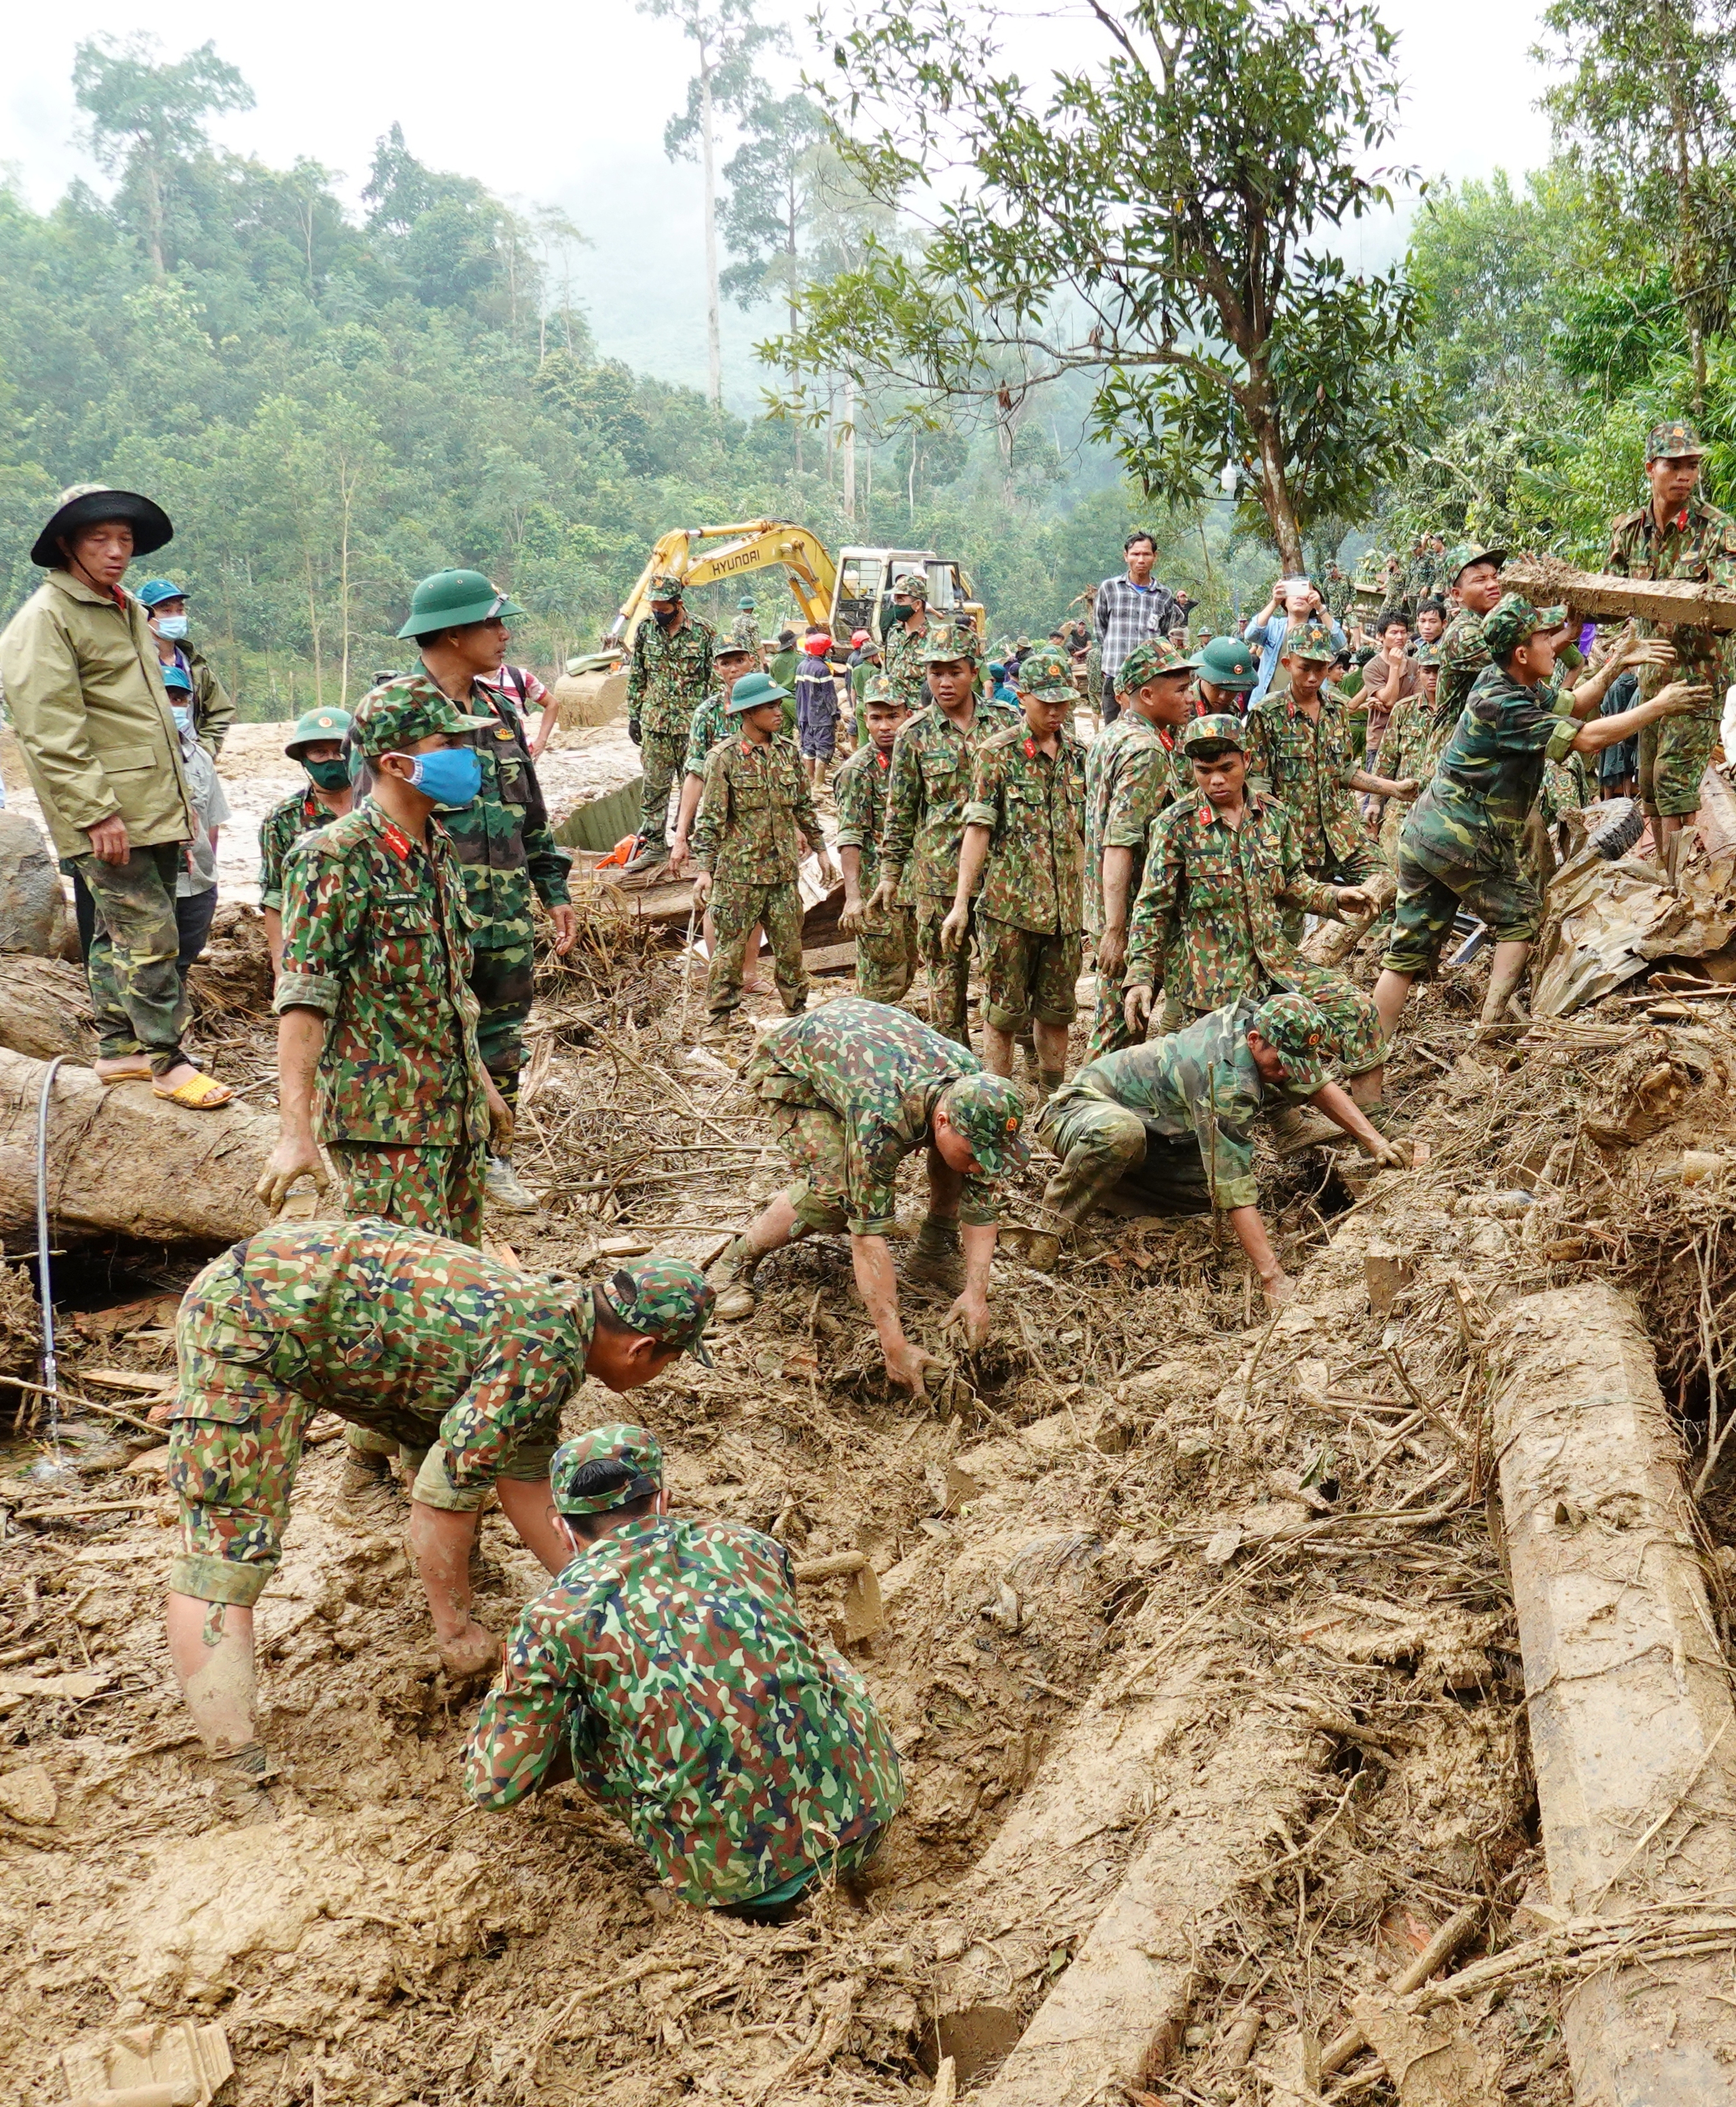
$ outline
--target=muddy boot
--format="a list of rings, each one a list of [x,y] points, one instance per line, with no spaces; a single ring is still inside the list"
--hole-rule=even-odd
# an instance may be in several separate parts
[[[536,1211],[539,1205],[537,1198],[519,1181],[510,1156],[491,1155],[488,1161],[485,1181],[486,1204],[501,1212],[524,1213]]]
[[[352,1498],[384,1491],[393,1486],[396,1479],[396,1451],[378,1453],[346,1441],[340,1496]]]
[[[278,1775],[277,1768],[262,1744],[255,1741],[230,1756],[217,1759],[214,1766],[217,1787],[213,1804],[228,1818],[245,1825],[275,1820],[277,1810],[267,1787]]]
[[[961,1235],[957,1222],[928,1215],[924,1219],[904,1269],[905,1280],[914,1284],[929,1284],[955,1294],[964,1288],[965,1272]]]
[[[1284,1160],[1313,1148],[1346,1139],[1342,1130],[1321,1113],[1291,1103],[1281,1103],[1273,1107],[1267,1115],[1268,1134],[1277,1157]]]
[[[739,1321],[752,1315],[757,1307],[757,1296],[752,1280],[761,1256],[749,1251],[744,1238],[738,1237],[711,1269],[708,1277],[718,1296],[712,1314],[721,1321]]]

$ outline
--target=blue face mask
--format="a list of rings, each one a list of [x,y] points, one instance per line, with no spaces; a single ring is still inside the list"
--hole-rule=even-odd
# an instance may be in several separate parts
[[[191,706],[172,705],[172,712],[178,730],[185,734],[191,727],[192,721]]]
[[[473,746],[438,749],[412,757],[414,766],[411,783],[438,805],[461,808],[474,801],[481,788],[482,773],[479,757]]]
[[[190,619],[186,614],[174,616],[159,617],[155,625],[157,635],[167,640],[177,641],[186,639],[189,634]]]

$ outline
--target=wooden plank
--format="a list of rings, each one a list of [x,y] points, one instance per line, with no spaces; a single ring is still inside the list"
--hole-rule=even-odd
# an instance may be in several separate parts
[[[853,970],[857,956],[856,946],[853,941],[805,950],[803,955],[803,968],[811,974]]]
[[[1502,571],[1500,582],[1505,589],[1522,594],[1537,605],[1566,603],[1573,613],[1582,617],[1624,618],[1631,615],[1666,625],[1736,631],[1736,588],[1677,580],[1644,581],[1612,574],[1585,573],[1549,556],[1522,556],[1509,560]]]

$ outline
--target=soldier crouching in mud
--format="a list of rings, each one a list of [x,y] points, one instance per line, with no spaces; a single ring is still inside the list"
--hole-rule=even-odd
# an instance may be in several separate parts
[[[557,1581],[522,1612],[506,1642],[501,1676],[484,1701],[465,1756],[464,1788],[480,1807],[503,1810],[528,1793],[570,1777],[625,1821],[658,1875],[687,1903],[776,1922],[823,1880],[850,1877],[878,1848],[906,1796],[897,1754],[860,1677],[834,1648],[812,1636],[797,1603],[788,1549],[774,1539],[736,1523],[670,1517],[659,1445],[644,1428],[615,1424],[593,1429],[556,1451],[551,1471],[555,1521],[565,1549]]]
[[[172,1406],[169,1483],[180,1505],[180,1543],[169,1574],[167,1620],[171,1662],[202,1742],[243,1786],[263,1783],[270,1766],[258,1737],[253,1608],[276,1569],[307,1426],[320,1408],[395,1438],[412,1491],[408,1536],[447,1673],[461,1678],[482,1673],[497,1656],[499,1641],[473,1618],[467,1566],[482,1505],[491,1488],[523,1542],[551,1573],[571,1555],[551,1515],[549,1473],[564,1403],[589,1373],[618,1393],[652,1381],[683,1350],[707,1359],[701,1339],[714,1299],[700,1273],[685,1261],[653,1258],[618,1270],[603,1289],[522,1271],[431,1233],[373,1220],[270,1228],[212,1261],[191,1286],[177,1319],[180,1390]]]

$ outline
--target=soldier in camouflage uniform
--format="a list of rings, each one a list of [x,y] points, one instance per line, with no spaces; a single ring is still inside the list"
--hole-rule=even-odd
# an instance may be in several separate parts
[[[987,739],[1017,721],[1013,713],[977,692],[979,640],[969,626],[938,627],[926,638],[928,708],[920,708],[895,741],[887,795],[879,883],[869,905],[878,911],[914,896],[917,948],[928,973],[929,1021],[947,1036],[968,1047],[969,946],[946,947],[941,929],[953,902],[964,830],[964,814],[977,751]]]
[[[1095,951],[1097,997],[1086,1058],[1089,1062],[1131,1043],[1121,997],[1129,912],[1143,878],[1145,842],[1150,823],[1167,804],[1194,788],[1176,736],[1193,717],[1192,688],[1199,658],[1184,657],[1172,638],[1154,636],[1135,646],[1117,672],[1119,713],[1091,744],[1086,756],[1085,914]]]
[[[1654,427],[1647,438],[1645,460],[1649,491],[1645,505],[1614,521],[1606,572],[1639,579],[1682,579],[1727,586],[1736,585],[1736,520],[1706,502],[1695,488],[1704,448],[1694,430],[1679,420]],[[1729,636],[1703,627],[1663,627],[1648,622],[1638,625],[1641,635],[1669,642],[1682,679],[1706,685],[1709,699],[1696,711],[1655,723],[1641,734],[1639,748],[1639,793],[1662,851],[1699,811],[1701,779],[1718,739],[1720,708],[1732,668]],[[1657,691],[1666,677],[1662,669],[1648,665],[1639,675],[1641,699]]]
[[[284,866],[290,851],[302,837],[350,811],[354,793],[343,746],[352,725],[349,713],[335,708],[317,708],[299,719],[283,751],[307,772],[309,785],[273,806],[259,824],[259,901],[274,975],[280,964],[282,946],[281,915]]]
[[[1283,992],[1258,1000],[1246,995],[1165,1037],[1113,1054],[1083,1066],[1041,1112],[1039,1136],[1060,1161],[1045,1189],[1042,1215],[1046,1232],[1028,1250],[1030,1263],[1045,1271],[1055,1264],[1061,1236],[1071,1233],[1117,1188],[1143,1213],[1175,1214],[1224,1209],[1272,1305],[1286,1300],[1289,1284],[1276,1260],[1257,1206],[1251,1123],[1262,1112],[1305,1099],[1382,1164],[1398,1164],[1403,1153],[1372,1126],[1345,1091],[1327,1079],[1327,1063],[1342,1051],[1322,1011],[1300,995]]]
[[[737,681],[755,668],[754,656],[732,641],[718,645],[713,661],[719,686],[707,696],[694,714],[683,764],[683,774],[675,833],[669,853],[668,876],[680,877],[690,857],[693,825],[703,788],[707,761],[712,751],[729,736],[731,728],[726,712],[730,696]]]
[[[327,1184],[315,1134],[331,1152],[351,1216],[377,1216],[479,1245],[490,1123],[505,1139],[511,1117],[481,1061],[475,1039],[476,1000],[470,988],[470,923],[461,867],[435,810],[480,787],[481,766],[470,743],[492,730],[496,719],[465,714],[425,681],[378,690],[358,705],[352,736],[375,770],[371,798],[298,842],[285,867],[283,964],[274,1000],[279,1026],[280,1139],[261,1178],[259,1197],[275,1213],[303,1173]]]
[[[467,1566],[481,1509],[492,1488],[524,1543],[554,1573],[569,1554],[548,1517],[550,1468],[564,1403],[589,1373],[618,1392],[651,1381],[684,1350],[704,1358],[702,1336],[714,1299],[698,1269],[681,1260],[654,1258],[620,1269],[601,1289],[520,1269],[425,1233],[373,1221],[273,1226],[223,1254],[196,1277],[178,1314],[178,1391],[171,1417],[169,1484],[180,1506],[180,1542],[168,1579],[171,1660],[201,1737],[213,1754],[236,1756],[242,1776],[259,1774],[253,1656],[253,1607],[276,1569],[307,1426],[322,1408],[391,1440],[412,1488],[408,1547],[419,1568],[445,1666],[456,1675],[475,1674],[497,1657],[498,1641],[474,1620]]]
[[[757,621],[754,597],[751,595],[742,595],[738,600],[738,611],[731,627],[729,640],[738,648],[749,651],[757,666],[762,640]]]
[[[627,697],[629,735],[641,751],[645,783],[636,851],[626,867],[628,872],[649,867],[663,858],[669,792],[686,757],[693,716],[713,686],[714,632],[709,625],[685,609],[682,581],[669,573],[654,577],[649,591],[652,619],[641,622],[634,636],[628,671]]]
[[[475,799],[442,815],[443,829],[462,869],[472,950],[470,983],[479,1004],[477,1043],[482,1059],[509,1110],[515,1108],[525,1052],[524,1029],[534,999],[534,905],[540,900],[555,927],[554,950],[564,957],[577,938],[577,921],[568,894],[570,852],[555,844],[523,718],[497,681],[503,654],[510,639],[506,621],[524,612],[477,571],[461,569],[438,573],[417,584],[400,638],[416,640],[423,670],[384,684],[376,694],[442,693],[458,708],[489,721],[475,741],[483,780]],[[516,1176],[505,1148],[490,1157],[487,1191],[491,1204],[510,1211],[528,1211],[537,1204]]]
[[[927,606],[929,587],[924,573],[906,573],[897,582],[893,602],[893,616],[884,640],[883,663],[884,676],[893,690],[912,712],[923,708],[930,699],[926,678],[932,627]],[[973,669],[978,662],[973,655]]]
[[[1049,648],[1029,654],[1019,673],[1023,721],[992,735],[977,749],[952,906],[942,923],[942,941],[952,950],[966,946],[974,919],[983,982],[984,1060],[993,1073],[1010,1076],[1015,1035],[1028,1021],[1035,1040],[1042,1097],[1059,1087],[1064,1073],[1068,1029],[1074,1016],[1083,937],[1085,756],[1069,721],[1080,700],[1064,653]]]
[[[1438,645],[1423,645],[1414,654],[1419,685],[1396,704],[1381,739],[1374,773],[1391,780],[1414,780],[1425,786],[1432,774],[1434,761],[1428,751],[1434,726],[1441,662]],[[1381,851],[1389,867],[1396,869],[1398,840],[1409,803],[1389,797],[1383,806],[1378,838]]]
[[[1375,913],[1389,903],[1394,889],[1392,871],[1367,830],[1352,793],[1359,792],[1409,802],[1421,787],[1414,779],[1391,780],[1361,768],[1350,742],[1343,699],[1325,681],[1338,648],[1325,625],[1312,618],[1294,627],[1285,640],[1280,663],[1290,677],[1284,693],[1268,695],[1250,712],[1246,721],[1246,772],[1256,788],[1275,797],[1292,815],[1307,874],[1328,883],[1354,885],[1375,903],[1368,917],[1343,924],[1337,948],[1346,955]],[[1305,915],[1293,906],[1284,913],[1284,933],[1293,945],[1302,941]]]
[[[960,1290],[947,1319],[977,1346],[987,1336],[987,1292],[996,1240],[994,1181],[1025,1160],[1023,1102],[1012,1083],[983,1073],[975,1055],[900,1009],[848,996],[775,1028],[762,1037],[744,1073],[767,1107],[798,1180],[774,1202],[719,1260],[720,1318],[744,1318],[756,1306],[751,1279],[762,1258],[803,1234],[849,1232],[856,1281],[877,1332],[891,1381],[923,1395],[926,1370],[939,1364],[903,1334],[887,1235],[896,1225],[895,1179],[902,1159],[925,1149],[929,1208],[906,1268],[906,1278]]]
[[[507,1642],[501,1676],[484,1701],[465,1757],[464,1787],[474,1803],[496,1810],[568,1774],[627,1823],[658,1877],[687,1904],[775,1920],[823,1878],[853,1873],[878,1846],[906,1797],[897,1755],[859,1675],[812,1629],[798,1602],[789,1550],[776,1539],[733,1522],[671,1518],[659,1443],[645,1428],[619,1424],[595,1428],[559,1449],[553,1466],[554,1508],[572,1556],[556,1583],[523,1611]]]
[[[1294,822],[1285,806],[1245,786],[1244,726],[1233,717],[1221,715],[1195,720],[1182,738],[1197,787],[1159,814],[1149,831],[1144,878],[1131,926],[1125,983],[1128,1025],[1136,1043],[1144,1040],[1155,986],[1165,990],[1164,1031],[1169,1033],[1245,995],[1257,999],[1273,992],[1302,993],[1323,1012],[1358,1101],[1369,1103],[1379,1094],[1383,1040],[1370,999],[1332,968],[1300,960],[1284,931],[1282,910],[1289,906],[1330,918],[1368,911],[1368,896],[1356,888],[1335,887],[1307,874]]]
[[[1556,629],[1565,618],[1564,609],[1537,610],[1516,595],[1507,595],[1482,621],[1482,640],[1493,663],[1477,680],[1428,788],[1412,808],[1401,831],[1393,932],[1374,992],[1383,1026],[1390,1033],[1416,973],[1432,965],[1462,903],[1485,923],[1496,942],[1482,1018],[1485,1027],[1504,1022],[1542,916],[1536,876],[1522,866],[1521,847],[1548,758],[1594,754],[1662,718],[1682,714],[1703,702],[1704,690],[1690,683],[1674,683],[1644,704],[1607,717],[1595,714],[1607,686],[1630,660],[1620,647],[1571,694],[1554,685]],[[1627,648],[1639,654],[1648,647],[1635,640]]]
[[[1482,633],[1482,621],[1503,596],[1499,576],[1507,553],[1504,549],[1482,549],[1464,543],[1450,551],[1445,560],[1446,578],[1458,607],[1439,640],[1440,667],[1434,713],[1429,723],[1420,755],[1421,766],[1413,773],[1426,785],[1455,728],[1472,687],[1490,662]]]
[[[839,927],[856,940],[857,994],[876,1003],[897,1004],[910,990],[917,965],[914,907],[906,874],[903,896],[888,908],[871,907],[879,876],[879,851],[894,744],[911,713],[883,677],[876,676],[866,690],[862,704],[866,735],[834,778],[833,789],[839,823],[836,839],[846,891]]]
[[[708,758],[694,837],[695,904],[711,910],[717,940],[708,975],[707,998],[713,1030],[727,1029],[740,1003],[747,943],[751,932],[762,925],[772,944],[776,984],[787,1013],[804,1008],[809,983],[802,960],[802,905],[797,881],[803,847],[819,856],[821,879],[829,887],[834,877],[806,772],[793,744],[780,735],[785,694],[762,674],[750,673],[736,681],[726,708],[736,734],[713,749]]]

